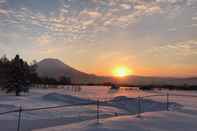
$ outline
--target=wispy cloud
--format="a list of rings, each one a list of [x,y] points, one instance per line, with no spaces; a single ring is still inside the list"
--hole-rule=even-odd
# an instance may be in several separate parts
[[[3,16],[4,16],[8,15],[7,6],[6,5],[6,1],[4,0],[0,0],[0,17]]]
[[[35,39],[35,43],[39,43],[39,44],[44,46],[48,44],[49,44],[50,40],[49,36],[45,35],[42,35],[40,36]]]
[[[137,1],[129,0],[99,0],[101,1],[94,0],[90,0],[95,6],[95,8],[85,7],[81,9],[76,13],[72,14],[72,4],[61,2],[62,6],[58,10],[58,14],[54,15],[55,14],[47,15],[39,11],[35,12],[25,7],[17,10],[8,9],[10,10],[4,10],[0,8],[0,14],[9,14],[6,20],[7,22],[15,24],[22,27],[27,30],[34,28],[31,26],[35,26],[38,28],[42,28],[50,33],[54,35],[61,35],[68,38],[79,39],[83,37],[88,35],[85,34],[92,35],[96,34],[100,32],[109,30],[111,27],[124,28],[131,24],[135,23],[141,16],[156,13],[161,13],[160,5],[155,2],[146,2],[142,0]]]
[[[156,55],[165,55],[174,56],[175,59],[177,57],[185,59],[185,57],[197,56],[197,40],[186,40],[188,41],[174,42],[167,44],[157,47],[153,48],[150,52]]]
[[[65,40],[70,41],[82,39],[91,40],[96,36],[105,32],[118,28],[122,29],[126,29],[132,25],[134,25],[140,21],[144,16],[149,16],[157,14],[163,15],[165,17],[173,18],[181,14],[184,8],[181,7],[186,6],[190,6],[193,4],[197,4],[197,1],[193,0],[137,0],[87,0],[89,1],[71,0],[67,1],[61,0],[57,1],[60,5],[56,12],[50,12],[48,15],[40,10],[35,11],[25,6],[21,6],[21,8],[14,9],[10,8],[7,8],[8,3],[4,0],[0,0],[0,16],[3,15],[2,22],[3,20],[5,25],[9,23],[16,27],[25,32],[32,32],[37,33],[39,37],[44,34],[47,34],[56,37],[61,37]],[[175,27],[168,27],[169,31],[174,31]],[[186,26],[195,26],[195,22],[191,24]],[[75,4],[74,6],[73,4],[74,1],[78,3],[79,7]],[[196,16],[192,16],[192,20],[196,20]],[[83,5],[90,5],[88,6],[81,6]]]

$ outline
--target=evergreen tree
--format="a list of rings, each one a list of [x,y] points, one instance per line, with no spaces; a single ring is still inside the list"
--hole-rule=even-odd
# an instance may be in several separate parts
[[[9,80],[7,79],[9,74],[9,70],[10,62],[8,58],[4,55],[1,59],[0,57],[0,86],[1,88],[4,87],[5,83]]]
[[[8,70],[3,71],[5,81],[3,82],[2,87],[3,90],[6,90],[7,93],[14,92],[15,92],[16,96],[19,96],[21,92],[28,92],[29,90],[29,88],[32,83],[32,75],[33,73],[34,75],[35,71],[32,67],[27,64],[28,63],[22,60],[19,55],[16,55],[15,58],[8,62],[7,66]],[[4,66],[6,65],[5,63]]]
[[[42,83],[41,82],[41,79],[38,75],[36,71],[38,66],[37,67],[37,63],[34,59],[33,63],[30,64],[30,77],[31,83],[38,84]]]

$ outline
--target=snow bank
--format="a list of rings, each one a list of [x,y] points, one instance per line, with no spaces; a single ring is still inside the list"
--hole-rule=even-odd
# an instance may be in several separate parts
[[[103,103],[100,103],[100,106],[105,106],[119,108],[117,109],[123,110],[129,113],[130,114],[137,114],[139,111],[139,103],[137,98],[129,98],[125,96],[118,96],[111,100]],[[92,100],[88,100],[84,98],[80,98],[76,96],[64,95],[65,94],[55,93],[50,93],[44,96],[43,97],[44,100],[56,102],[63,102],[71,104],[84,104],[95,103],[94,105],[96,106],[96,101]],[[161,111],[166,110],[166,101],[162,102],[160,101],[156,101],[148,99],[144,99],[142,100],[141,101],[141,112],[148,112]],[[177,108],[177,109],[181,107],[182,106],[174,102],[170,102],[169,105],[170,107]],[[116,113],[111,111],[108,113]],[[118,111],[117,113],[119,113]]]
[[[137,114],[139,111],[139,102],[138,98],[129,98],[125,96],[120,96],[116,97],[112,100],[110,101],[106,104],[103,105],[110,106],[125,110],[126,111],[130,114]],[[162,111],[166,110],[166,105],[167,107],[166,101],[157,101],[149,99],[141,99],[140,102],[140,111],[143,112],[147,112]],[[182,107],[181,105],[176,103],[177,102],[169,102],[169,108],[173,110],[174,109],[180,109]]]
[[[170,112],[162,111],[164,112],[160,112],[144,113],[141,119],[133,116],[123,116],[105,119],[101,120],[101,124],[96,124],[94,120],[83,122],[76,124],[72,124],[63,126],[59,126],[50,128],[35,130],[34,131],[85,131],[133,131],[183,131],[187,131],[185,130],[192,131],[196,131],[197,127],[196,120],[197,122],[197,116],[195,115],[188,114],[179,112]]]
[[[50,101],[57,101],[73,104],[82,104],[94,102],[94,101],[81,98],[69,95],[67,95],[56,93],[50,93],[48,94],[44,96],[43,95],[43,99]]]

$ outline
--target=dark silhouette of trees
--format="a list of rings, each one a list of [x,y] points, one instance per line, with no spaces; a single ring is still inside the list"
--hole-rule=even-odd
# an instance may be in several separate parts
[[[6,90],[6,93],[15,92],[16,96],[20,96],[20,93],[23,92],[28,92],[30,87],[33,82],[34,78],[35,80],[37,76],[35,71],[37,70],[35,68],[32,64],[31,66],[26,62],[22,59],[21,59],[19,55],[16,55],[14,59],[10,60],[9,60],[5,57],[1,58],[0,61],[0,67],[1,77],[0,75],[2,90]]]
[[[59,83],[64,85],[71,84],[71,80],[70,77],[62,76],[61,78],[60,76]]]
[[[15,92],[16,96],[20,96],[20,93],[23,92],[28,92],[30,87],[32,86],[43,85],[62,85],[71,84],[71,80],[69,77],[63,76],[62,77],[58,79],[45,77],[39,77],[37,73],[37,62],[35,61],[32,62],[34,63],[29,64],[21,58],[20,57],[19,55],[16,55],[14,59],[9,60],[6,56],[4,56],[1,58],[0,59],[0,88],[6,92],[7,93]]]
[[[10,62],[8,58],[6,56],[2,56],[4,57],[0,58],[0,87],[4,87],[5,85],[8,81],[8,78],[7,80],[9,73],[10,75],[9,70]]]
[[[58,85],[59,83],[56,79],[47,77],[42,77],[44,78],[39,78],[41,79],[41,83],[39,84],[50,85]]]
[[[37,84],[41,83],[41,79],[38,75],[36,69],[37,71],[37,63],[34,59],[33,63],[32,63],[28,66],[30,66],[30,76],[29,76],[31,81],[33,84]]]
[[[50,85],[64,85],[71,84],[71,79],[68,77],[62,76],[61,78],[57,80],[58,79],[46,77],[39,78],[39,82],[36,84]]]

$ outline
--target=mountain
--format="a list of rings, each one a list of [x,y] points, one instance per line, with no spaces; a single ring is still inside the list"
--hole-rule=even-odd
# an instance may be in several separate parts
[[[40,77],[46,77],[58,79],[63,76],[65,76],[70,77],[72,82],[75,83],[102,83],[106,81],[108,81],[107,77],[99,77],[95,75],[85,73],[71,67],[65,64],[61,61],[57,59],[47,58],[37,63],[38,69],[37,67],[37,72]]]
[[[44,77],[55,78],[57,79],[63,76],[73,77],[77,77],[81,76],[80,77],[88,75],[88,74],[85,73],[77,70],[65,64],[61,61],[57,59],[47,58],[49,59],[45,59],[37,63],[38,69],[37,67],[37,72],[39,76]]]
[[[158,85],[181,85],[185,84],[192,85],[194,84],[197,85],[197,78],[193,77],[194,78],[181,78],[161,77],[154,77],[134,76],[130,76],[123,78],[119,79],[112,77],[98,76],[90,74],[85,73],[71,67],[65,64],[61,61],[57,59],[53,59],[49,58],[47,59],[45,59],[37,63],[38,69],[37,67],[37,72],[40,77],[46,77],[59,79],[60,77],[65,76],[70,77],[72,82],[75,83],[86,83],[98,84],[111,82],[113,83],[115,82],[123,84],[145,85],[153,84]]]

